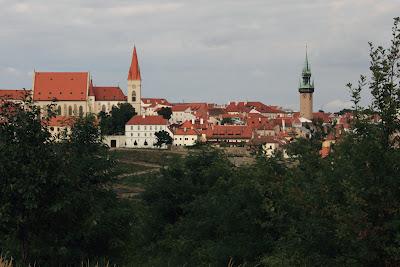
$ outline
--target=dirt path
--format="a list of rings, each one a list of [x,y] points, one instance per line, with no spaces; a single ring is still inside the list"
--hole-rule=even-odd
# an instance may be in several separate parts
[[[134,164],[143,166],[153,168],[161,168],[162,166],[158,164],[145,162],[143,161],[129,160],[125,160],[119,159],[121,160],[117,160],[118,162],[130,164]]]

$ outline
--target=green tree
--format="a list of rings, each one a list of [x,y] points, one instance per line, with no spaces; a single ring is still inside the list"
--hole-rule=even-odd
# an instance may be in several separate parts
[[[156,132],[155,135],[157,139],[157,143],[156,141],[155,146],[160,147],[165,144],[165,145],[169,145],[172,144],[173,140],[173,139],[167,131],[163,130]]]
[[[136,113],[134,109],[131,104],[127,103],[119,103],[118,106],[113,106],[109,114],[102,111],[97,115],[100,121],[100,129],[104,135],[116,135],[114,134],[120,135],[125,133],[125,125]]]
[[[123,250],[130,235],[125,233],[130,227],[132,217],[127,204],[117,198],[111,187],[113,180],[113,162],[110,158],[107,148],[103,145],[101,136],[93,116],[77,118],[69,136],[63,135],[57,143],[47,130],[46,123],[52,115],[50,105],[47,113],[41,113],[40,108],[34,105],[31,99],[27,99],[23,104],[7,103],[1,104],[0,113],[1,120],[0,127],[0,223],[0,250],[13,256],[19,260],[26,266],[30,263],[36,263],[42,266],[77,265],[83,260],[101,258],[117,259]]]
[[[172,109],[169,107],[163,107],[157,111],[157,114],[161,116],[163,116],[163,118],[169,120],[171,118],[172,114]]]

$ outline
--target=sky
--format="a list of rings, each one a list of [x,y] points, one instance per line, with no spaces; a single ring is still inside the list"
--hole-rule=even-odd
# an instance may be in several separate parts
[[[345,86],[349,82],[356,83],[360,74],[368,74],[369,60],[369,41],[379,45],[387,45],[391,37],[393,18],[400,15],[400,0],[173,0],[147,0],[143,1],[129,0],[0,0],[0,89],[32,88],[32,71],[90,71],[95,85],[118,85],[126,92],[128,70],[131,60],[133,45],[137,47],[142,77],[142,96],[147,97],[161,97],[173,102],[211,102],[223,104],[229,101],[261,101],[267,104],[295,109],[299,108],[298,84],[304,61],[306,44],[315,83],[314,110],[335,111],[349,106],[349,94]],[[365,100],[367,104],[368,96],[366,91]]]

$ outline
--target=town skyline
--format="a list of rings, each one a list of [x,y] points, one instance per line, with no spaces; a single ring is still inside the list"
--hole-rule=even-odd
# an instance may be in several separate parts
[[[368,71],[368,40],[380,44],[377,40],[388,39],[390,32],[388,27],[398,5],[395,1],[352,1],[348,4],[341,1],[295,1],[285,1],[274,5],[270,2],[250,1],[245,4],[222,1],[213,4],[209,2],[198,4],[190,1],[161,3],[153,1],[129,3],[125,1],[95,3],[88,1],[84,6],[73,0],[69,9],[63,9],[67,3],[61,0],[57,4],[39,0],[34,4],[23,1],[13,2],[2,0],[6,7],[0,11],[2,24],[6,26],[0,30],[0,35],[7,41],[0,45],[3,59],[0,65],[1,88],[32,88],[32,71],[89,71],[97,84],[120,85],[126,94],[126,70],[129,65],[130,56],[134,43],[137,47],[143,78],[143,97],[165,97],[172,102],[207,102],[226,103],[230,101],[259,101],[272,105],[277,105],[298,110],[298,83],[305,58],[305,44],[309,46],[309,57],[315,83],[315,99],[314,110],[336,111],[348,104],[348,93],[345,88],[346,82],[356,82],[359,75]],[[354,19],[348,9],[363,14]],[[227,11],[219,9],[223,4]],[[57,18],[53,14],[62,11]],[[281,18],[285,14],[287,21]],[[78,16],[71,16],[74,11]],[[197,23],[200,19],[205,23]]]

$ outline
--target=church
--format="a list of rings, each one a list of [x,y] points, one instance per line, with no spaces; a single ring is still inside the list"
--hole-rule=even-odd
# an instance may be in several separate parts
[[[111,111],[112,107],[116,106],[120,103],[130,103],[139,115],[141,112],[141,76],[136,47],[134,47],[130,66],[127,78],[127,97],[119,86],[94,86],[89,72],[42,72],[34,71],[33,78],[32,90],[26,90],[32,97],[35,104],[41,107],[45,110],[47,105],[54,104],[57,115],[66,117],[81,116],[89,113],[93,113],[97,114],[101,111],[107,112]],[[23,96],[22,90],[0,90],[0,98],[15,101],[21,101]]]

